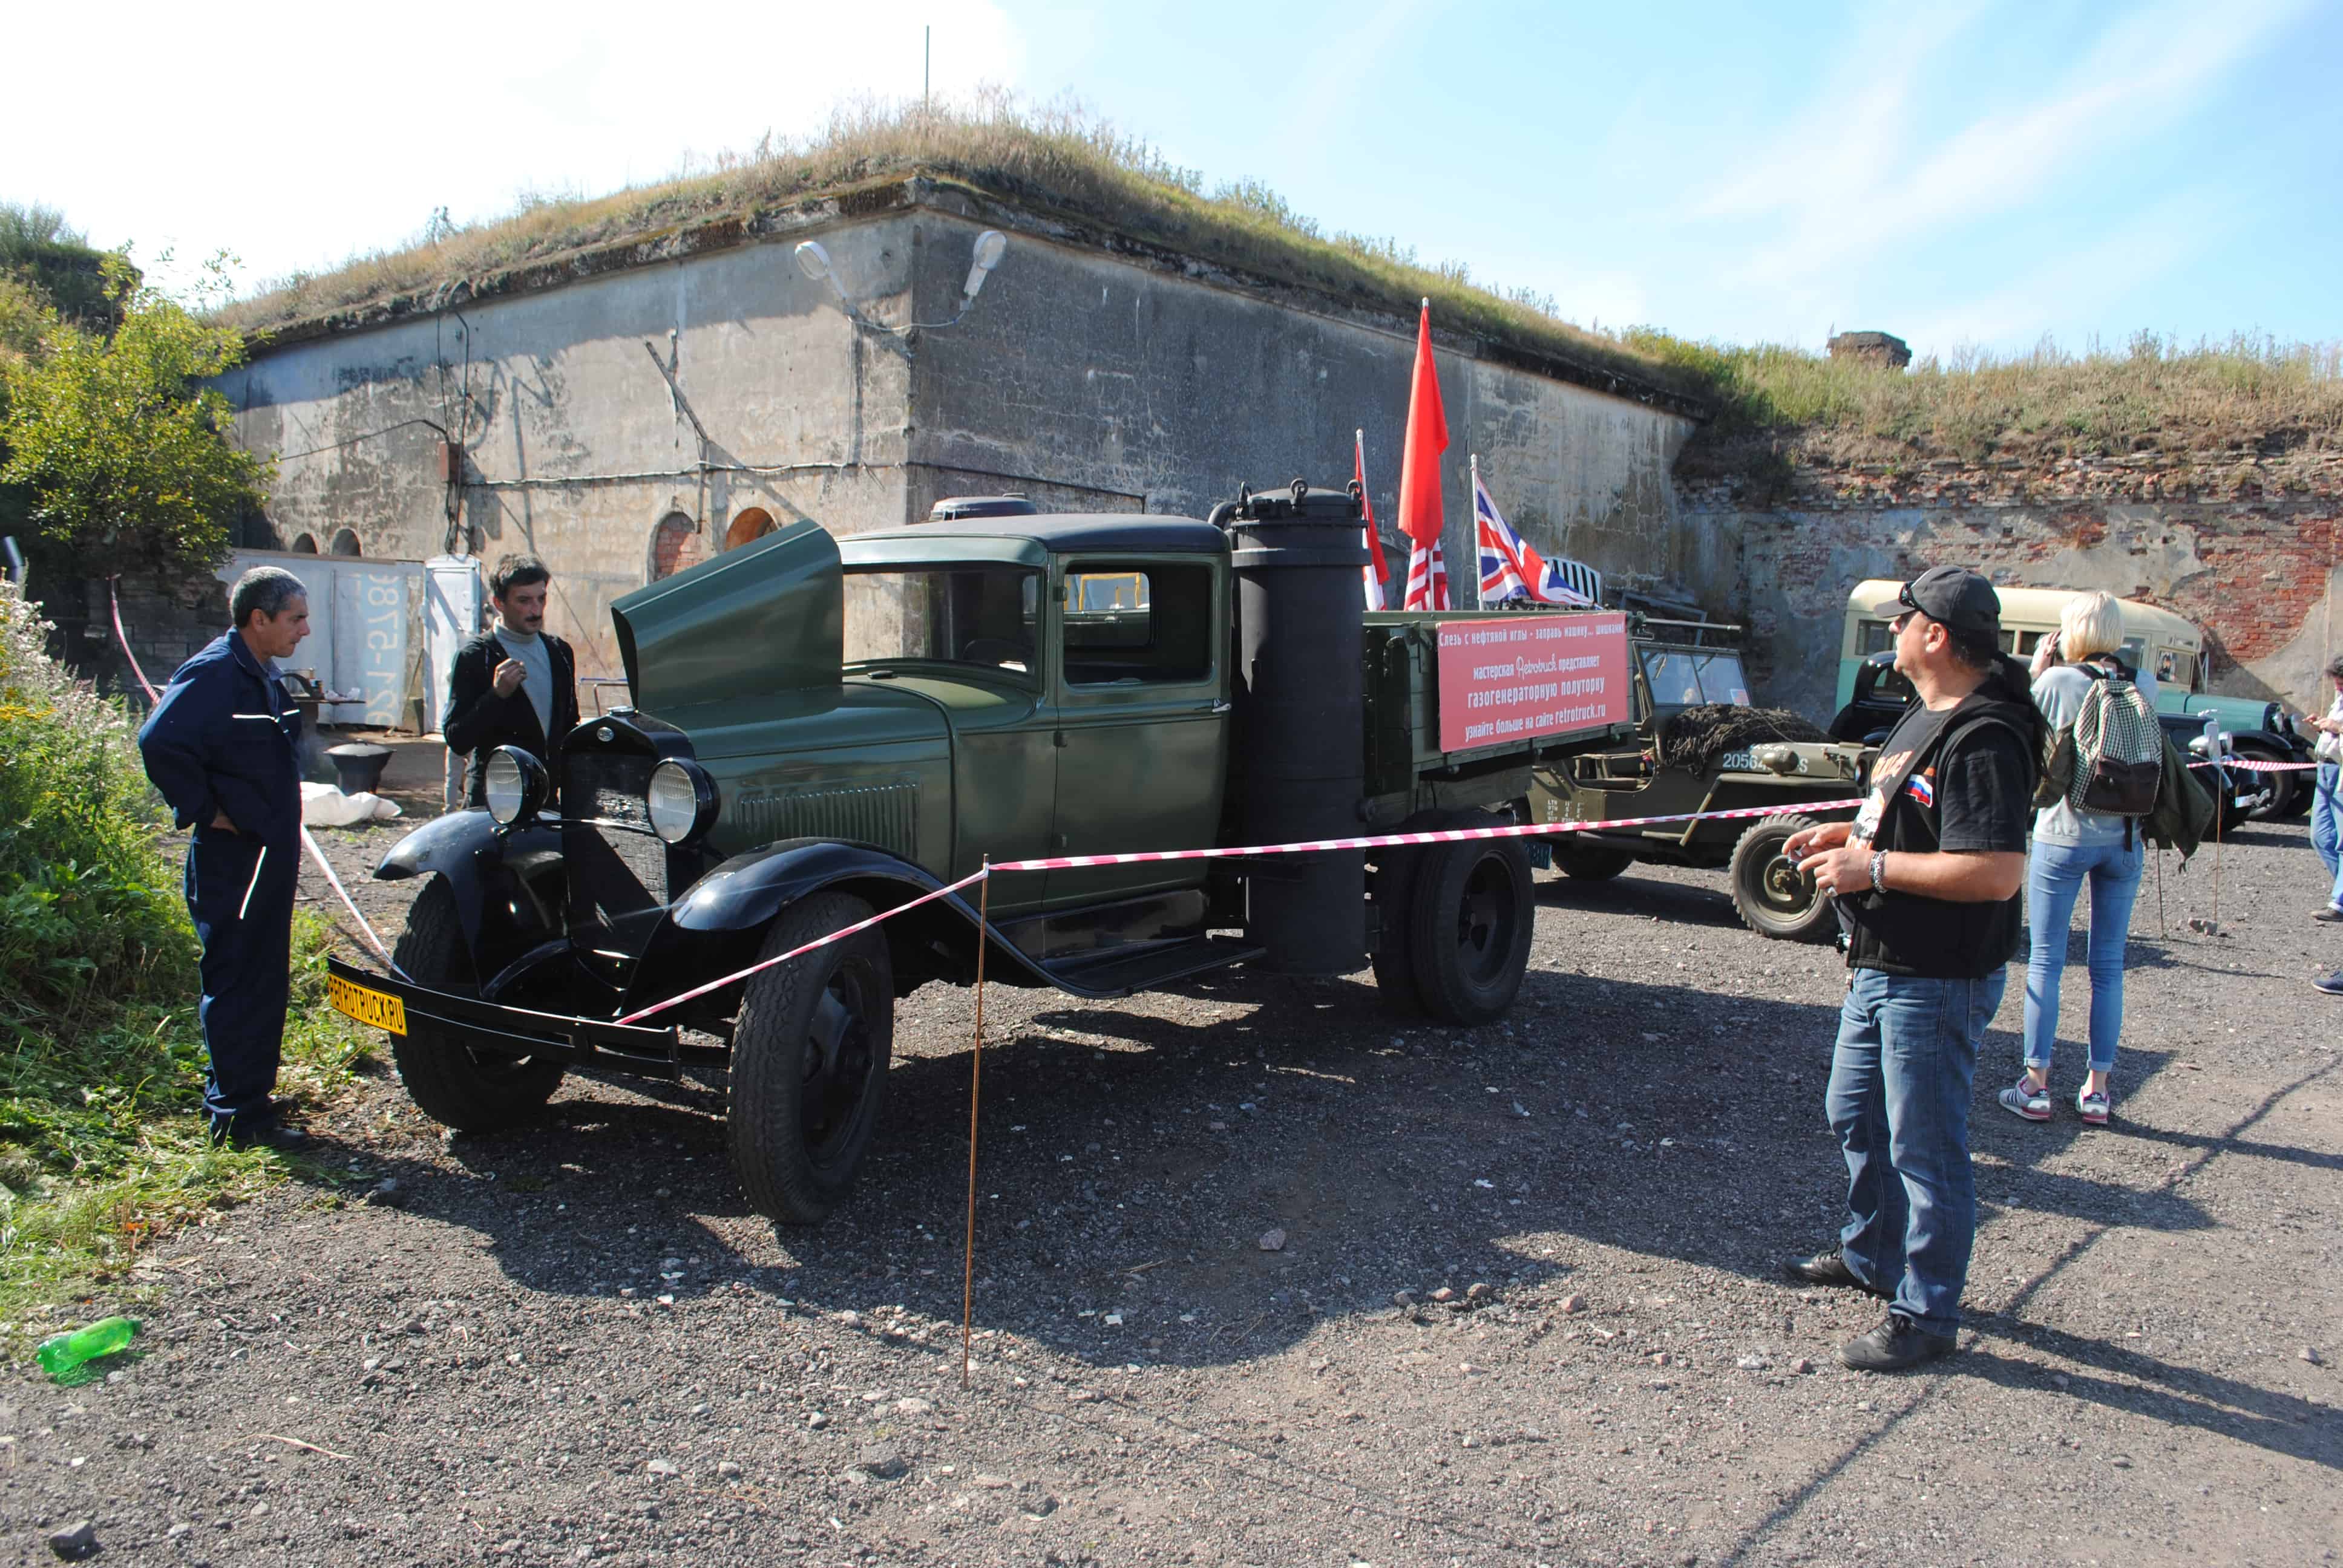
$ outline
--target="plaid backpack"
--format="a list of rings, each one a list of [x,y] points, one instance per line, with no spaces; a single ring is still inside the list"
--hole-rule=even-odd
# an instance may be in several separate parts
[[[2087,664],[2080,666],[2093,678],[2071,728],[2075,765],[2065,799],[2077,811],[2129,818],[2146,816],[2155,809],[2163,762],[2164,737],[2152,707],[2127,673],[2109,674]]]

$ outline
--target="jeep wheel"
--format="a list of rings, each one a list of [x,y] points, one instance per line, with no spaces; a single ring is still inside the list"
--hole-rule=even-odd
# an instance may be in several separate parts
[[[731,1159],[749,1201],[757,1210],[785,1224],[820,1223],[843,1201],[874,1132],[886,1089],[890,1056],[894,994],[889,951],[883,936],[872,930],[816,950],[753,976],[747,984],[733,1039],[728,1118]],[[871,906],[850,894],[818,894],[791,906],[771,928],[762,950],[769,958],[870,917]]]
[[[1507,1012],[1518,991],[1528,958],[1534,921],[1533,875],[1528,855],[1519,839],[1483,839],[1426,848],[1410,897],[1410,940],[1416,989],[1425,1011],[1439,1021],[1479,1025]]]
[[[1582,836],[1574,834],[1560,837],[1553,841],[1553,855],[1555,865],[1567,878],[1592,881],[1610,879],[1621,875],[1634,861],[1634,857],[1626,851],[1578,841]]]
[[[1803,815],[1764,818],[1745,831],[1735,849],[1728,869],[1734,902],[1743,922],[1763,936],[1791,940],[1815,939],[1836,929],[1829,902],[1785,856],[1784,847],[1790,835],[1818,824]]]
[[[1414,980],[1411,898],[1423,851],[1410,848],[1394,847],[1383,849],[1381,859],[1370,865],[1370,900],[1377,914],[1378,940],[1370,960],[1377,990],[1387,1007],[1406,1017],[1419,1016],[1424,1008]]]
[[[491,1131],[516,1125],[541,1108],[565,1076],[561,1061],[471,1048],[460,1032],[425,1022],[410,1014],[407,1033],[390,1037],[393,1060],[414,1104],[441,1124],[463,1131]],[[435,876],[409,908],[406,926],[392,954],[397,966],[417,985],[461,992],[476,983],[453,892],[447,881]]]

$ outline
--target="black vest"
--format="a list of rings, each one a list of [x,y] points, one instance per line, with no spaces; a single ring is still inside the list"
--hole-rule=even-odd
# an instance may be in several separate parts
[[[1866,889],[1836,900],[1848,936],[1850,967],[1921,978],[1979,978],[2002,967],[2018,952],[2022,936],[2023,894],[1993,903],[1955,902],[1901,891],[1875,892]],[[2030,764],[2015,808],[2028,815],[2038,743],[2034,714],[1987,684],[1947,712],[1926,741],[1903,759],[1894,758],[1894,735],[1881,760],[1896,762],[1893,774],[1873,779],[1885,804],[1871,848],[1895,852],[1936,852],[1940,847],[1940,819],[1933,784],[1943,761],[1991,729],[2006,729]]]

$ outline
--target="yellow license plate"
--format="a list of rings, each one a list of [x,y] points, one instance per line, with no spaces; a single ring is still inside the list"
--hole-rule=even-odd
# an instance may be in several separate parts
[[[404,1037],[407,1033],[402,999],[357,985],[337,975],[328,975],[328,1005],[356,1020]]]

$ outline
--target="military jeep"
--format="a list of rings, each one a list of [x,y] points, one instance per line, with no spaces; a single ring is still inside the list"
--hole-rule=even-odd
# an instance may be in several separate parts
[[[1592,880],[1615,878],[1635,861],[1728,869],[1734,903],[1742,921],[1763,936],[1824,939],[1836,930],[1827,903],[1783,853],[1790,834],[1819,820],[1799,813],[1799,806],[1855,798],[1865,789],[1875,747],[1835,741],[1795,713],[1753,707],[1734,626],[1636,617],[1631,621],[1636,730],[1630,744],[1580,752],[1534,770],[1528,813],[1537,822],[1598,821],[1775,806],[1780,814],[1573,833],[1553,840],[1552,862],[1565,877]]]

